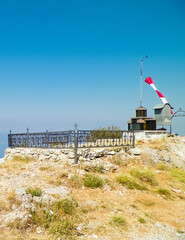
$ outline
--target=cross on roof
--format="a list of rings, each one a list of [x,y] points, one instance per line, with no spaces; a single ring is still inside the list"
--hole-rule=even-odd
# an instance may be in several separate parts
[[[75,122],[74,126],[75,130],[76,130],[78,126]]]

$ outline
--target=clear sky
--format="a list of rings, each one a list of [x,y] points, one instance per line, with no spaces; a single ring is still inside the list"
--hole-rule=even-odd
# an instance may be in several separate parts
[[[24,132],[28,126],[31,132],[50,130],[63,130],[72,129],[75,122],[79,125],[80,129],[91,129],[113,125],[126,129],[128,120],[135,115],[135,108],[139,107],[140,93],[140,59],[147,54],[149,58],[144,60],[143,67],[143,106],[147,108],[149,116],[153,116],[153,107],[160,102],[153,89],[144,82],[145,77],[150,76],[156,85],[176,111],[180,108],[185,109],[185,0],[95,0],[91,1],[81,0],[0,0],[0,114],[0,132],[6,134],[11,128],[13,132]],[[180,134],[185,136],[185,117],[173,119],[173,130]]]

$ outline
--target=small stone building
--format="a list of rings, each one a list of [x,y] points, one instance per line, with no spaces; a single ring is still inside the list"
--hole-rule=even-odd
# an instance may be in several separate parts
[[[157,125],[161,125],[163,126],[167,125],[171,125],[171,113],[172,107],[168,103],[166,104],[157,104],[154,109],[154,113],[157,124]]]
[[[131,119],[128,123],[128,130],[156,130],[156,120],[151,117],[147,117],[147,109],[143,107],[140,107],[136,109],[136,117],[132,118]]]

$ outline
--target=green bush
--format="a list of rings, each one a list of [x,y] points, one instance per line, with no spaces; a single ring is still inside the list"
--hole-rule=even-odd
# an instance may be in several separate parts
[[[86,187],[95,188],[102,187],[104,184],[104,180],[101,178],[100,177],[88,174],[86,174],[84,178],[84,186]]]
[[[103,165],[96,165],[94,166],[87,166],[83,169],[86,171],[90,171],[96,173],[104,173],[105,170]]]
[[[171,176],[175,177],[177,180],[183,183],[185,183],[185,170],[184,170],[180,168],[172,168],[170,171]]]
[[[119,216],[115,215],[116,216],[112,216],[110,222],[110,224],[112,224],[116,226],[117,227],[125,227],[127,225],[127,221],[126,220],[123,216]]]
[[[142,223],[146,223],[146,220],[144,218],[140,217],[138,218],[138,222]]]
[[[146,190],[146,187],[138,183],[137,183],[135,179],[128,175],[118,175],[116,178],[116,182],[117,182],[125,186],[130,189]]]
[[[37,204],[34,211],[30,210],[31,218],[31,220],[30,224],[35,226],[39,226],[46,229],[51,233],[57,235],[55,236],[61,237],[65,239],[74,239],[74,237],[76,233],[76,227],[78,223],[78,217],[76,213],[76,209],[78,205],[78,203],[73,199],[69,199],[67,198],[60,201],[57,201],[52,204],[41,203],[37,203]]]
[[[157,185],[156,175],[152,170],[148,169],[141,169],[143,170],[136,168],[132,168],[130,171],[131,176],[132,176],[139,179],[141,181],[143,181],[152,185]]]
[[[26,194],[31,194],[33,196],[41,196],[42,194],[42,190],[39,188],[34,188],[36,189],[31,188],[27,188],[29,189],[26,189]]]
[[[63,209],[64,213],[66,214],[70,214],[72,215],[75,211],[75,210],[78,205],[78,204],[74,199],[70,199],[66,198],[62,200],[54,203],[53,206],[54,211],[58,211],[59,209]]]
[[[164,197],[165,199],[170,198],[171,198],[171,194],[169,190],[168,189],[160,188],[158,190],[157,188],[157,193],[158,193]]]

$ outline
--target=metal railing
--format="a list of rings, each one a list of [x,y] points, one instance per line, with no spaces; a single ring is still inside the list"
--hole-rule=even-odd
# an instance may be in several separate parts
[[[11,148],[19,147],[32,148],[59,148],[59,149],[63,148],[74,149],[75,155],[75,160],[77,163],[77,148],[86,148],[109,147],[120,147],[135,148],[135,135],[133,131],[113,130],[77,130],[76,128],[73,130],[66,131],[48,132],[30,133],[28,128],[26,133],[12,134],[12,131],[8,136],[8,146]]]

